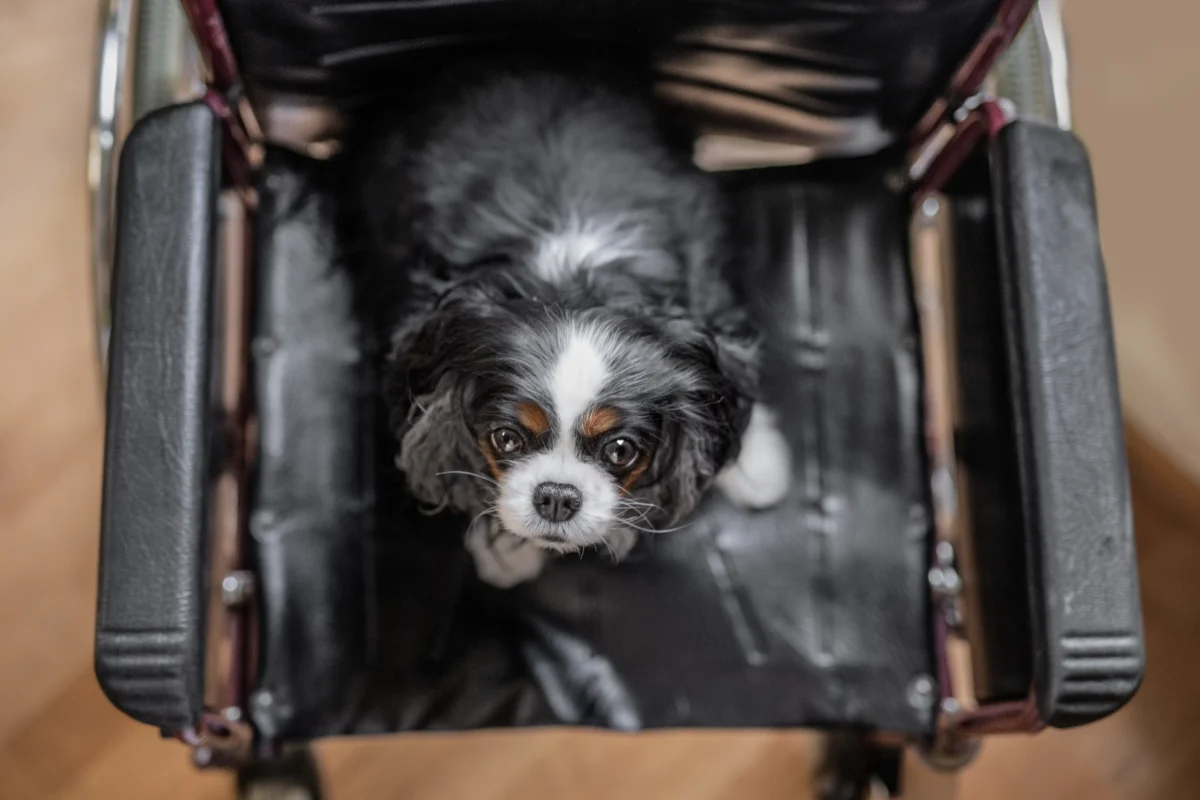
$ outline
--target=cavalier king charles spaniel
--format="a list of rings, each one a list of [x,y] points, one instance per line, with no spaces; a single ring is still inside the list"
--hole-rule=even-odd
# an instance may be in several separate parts
[[[414,496],[432,511],[447,509],[472,516],[465,540],[482,580],[507,587],[536,576],[547,556],[601,545],[619,561],[643,533],[666,532],[681,523],[714,484],[734,503],[750,510],[769,507],[785,497],[790,479],[789,450],[772,413],[758,401],[758,335],[728,280],[731,258],[726,202],[717,182],[691,164],[683,138],[662,121],[645,81],[590,67],[503,66],[494,63],[448,70],[368,130],[361,155],[357,199],[374,259],[401,287],[391,320],[384,389],[399,450],[396,462]]]

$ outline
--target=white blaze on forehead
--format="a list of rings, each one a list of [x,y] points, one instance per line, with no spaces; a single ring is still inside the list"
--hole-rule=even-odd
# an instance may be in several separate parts
[[[606,334],[596,326],[572,325],[566,332],[564,343],[551,377],[551,394],[560,430],[559,445],[570,440],[569,433],[574,430],[579,419],[597,400],[608,378],[609,372],[604,354]]]
[[[497,502],[497,514],[504,528],[517,536],[540,541],[541,546],[557,549],[573,549],[603,541],[618,517],[618,489],[612,477],[594,464],[581,461],[576,450],[576,430],[580,419],[597,401],[609,377],[609,369],[605,353],[611,351],[611,333],[601,325],[573,322],[562,328],[557,358],[549,376],[549,389],[558,434],[553,450],[522,459],[500,478],[500,495]],[[581,506],[574,516],[562,523],[552,523],[541,518],[532,502],[536,487],[545,482],[565,483],[579,490],[582,497]],[[540,538],[552,534],[558,538],[546,542]]]

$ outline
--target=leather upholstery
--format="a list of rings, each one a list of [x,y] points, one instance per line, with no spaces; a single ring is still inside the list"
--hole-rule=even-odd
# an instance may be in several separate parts
[[[254,530],[263,602],[262,674],[253,719],[270,737],[305,738],[323,735],[566,723],[607,727],[861,725],[911,733],[930,732],[931,708],[909,705],[906,687],[932,668],[925,583],[930,525],[921,435],[920,377],[903,237],[907,206],[877,179],[825,184],[759,176],[739,187],[747,234],[743,276],[747,292],[771,331],[767,394],[780,408],[797,459],[792,494],[778,510],[746,515],[714,498],[686,530],[646,540],[616,568],[597,555],[559,559],[533,584],[507,593],[481,585],[461,544],[463,519],[421,516],[404,495],[373,405],[372,342],[353,298],[357,276],[338,246],[335,202],[319,166],[272,151],[267,160],[259,225],[259,291],[255,346],[261,443]]]
[[[691,117],[701,132],[797,145],[809,154],[857,154],[873,152],[904,135],[947,85],[951,75],[997,13],[1001,0],[877,0],[746,2],[739,0],[570,0],[488,0],[484,2],[409,0],[223,0],[220,5],[249,91],[261,104],[280,97],[297,96],[351,106],[425,77],[438,58],[502,47],[590,50],[656,62],[661,95]]]
[[[175,731],[197,722],[203,699],[203,657],[210,466],[218,427],[212,413],[211,368],[214,350],[214,307],[216,204],[220,175],[219,122],[203,103],[195,103],[162,110],[142,119],[123,146],[118,187],[117,240],[112,288],[113,320],[109,370],[95,657],[96,676],[111,702],[134,719]]]
[[[1050,726],[1065,727],[1096,720],[1120,708],[1136,691],[1146,667],[1120,403],[1106,281],[1095,214],[1095,200],[1087,154],[1075,136],[1048,125],[1020,121],[1005,128],[991,152],[994,204],[998,214],[1001,291],[1014,410],[1022,520],[1028,556],[1026,582],[1030,591],[1033,650],[1033,682],[1041,716]]]

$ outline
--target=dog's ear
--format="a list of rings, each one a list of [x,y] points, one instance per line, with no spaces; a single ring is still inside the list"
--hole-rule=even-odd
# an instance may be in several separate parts
[[[396,464],[406,473],[413,496],[437,510],[448,507],[460,511],[478,511],[480,493],[479,478],[457,473],[483,472],[487,467],[469,423],[468,410],[475,399],[478,382],[494,357],[499,335],[497,306],[477,288],[466,287],[450,292],[428,311],[411,315],[394,332],[391,354],[384,370],[384,397],[389,411],[389,428],[400,446]]]
[[[669,521],[677,521],[694,509],[721,469],[737,455],[758,391],[758,342],[749,325],[735,314],[726,319],[702,321],[682,316],[665,321],[663,332],[683,379],[663,414],[664,429],[663,444],[655,458],[654,501],[668,511]]]
[[[486,475],[487,465],[462,412],[463,394],[468,388],[460,375],[447,373],[433,392],[415,398],[408,421],[397,433],[399,446],[396,464],[406,475],[408,486],[414,497],[426,505],[428,513],[435,513],[448,508],[459,512],[478,513],[487,505],[483,499],[486,495],[479,478],[470,474]]]
[[[741,309],[733,309],[724,314],[706,319],[697,319],[684,315],[665,319],[664,334],[674,358],[699,379],[700,391],[712,392],[721,397],[715,415],[739,435],[744,431],[749,421],[750,410],[760,391],[760,340]]]

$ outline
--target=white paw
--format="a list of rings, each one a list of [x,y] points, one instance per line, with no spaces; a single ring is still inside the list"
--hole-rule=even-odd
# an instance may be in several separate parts
[[[616,528],[607,535],[605,541],[613,563],[619,563],[629,554],[637,543],[638,534],[635,530],[628,528]]]
[[[756,404],[752,410],[749,425],[743,437],[741,449],[736,460],[725,467],[717,477],[716,485],[733,504],[746,509],[757,510],[768,508],[777,504],[786,496],[791,478],[791,465],[790,450],[786,440],[777,427],[773,412],[761,404]]]
[[[464,542],[466,548],[473,558],[478,576],[482,581],[498,588],[506,589],[536,578],[540,573],[547,557],[546,552],[528,540],[497,529],[499,523],[491,517],[480,517],[468,529]]]

